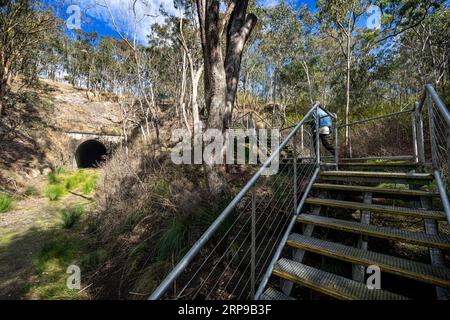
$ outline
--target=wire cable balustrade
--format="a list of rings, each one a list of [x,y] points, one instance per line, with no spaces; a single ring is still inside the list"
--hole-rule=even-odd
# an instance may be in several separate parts
[[[334,118],[334,136],[336,151],[336,157],[322,156],[318,129],[314,140],[312,130],[305,130],[313,112],[318,112],[319,104],[314,105],[296,125],[281,130],[282,142],[255,174],[186,254],[148,299],[259,299],[266,287],[275,264],[281,256],[284,245],[295,224],[313,184],[321,170],[326,170],[327,165],[339,167],[339,150],[344,141],[342,136],[346,126],[354,128],[364,125],[367,132],[388,126],[394,129],[384,133],[383,141],[378,142],[367,136],[369,142],[363,140],[353,141],[353,149],[345,160],[367,160],[371,159],[402,160],[410,159],[423,164],[432,161],[436,183],[447,218],[450,224],[450,207],[448,197],[450,149],[450,113],[431,85],[427,85],[422,100],[409,110],[362,120],[346,125],[337,125],[337,119],[333,114],[326,112]],[[279,170],[276,175],[264,176],[263,172],[275,161],[281,157]],[[406,116],[410,118],[401,122],[398,118]],[[320,120],[316,116],[316,129]],[[253,120],[246,119],[246,125]],[[402,146],[395,145],[402,140]],[[388,140],[393,142],[386,146]]]
[[[414,111],[414,124],[416,136],[415,143],[416,157],[417,161],[421,163],[426,161],[427,159],[431,159],[433,167],[433,171],[436,183],[448,222],[450,225],[450,205],[448,197],[450,189],[450,176],[449,172],[450,162],[450,113],[448,109],[437,93],[432,85],[428,84],[425,88],[421,101],[416,103]],[[424,129],[424,122],[427,121],[428,130]]]
[[[314,180],[318,173],[320,164],[320,156],[315,152],[306,159],[298,160],[299,155],[296,148],[301,134],[300,128],[310,119],[312,113],[319,107],[317,103],[289,133],[278,147],[256,173],[188,252],[149,298],[154,299],[254,299],[258,289],[265,280],[266,274],[288,230],[292,225],[293,218],[299,213]],[[268,176],[262,174],[270,167],[274,161],[279,161],[279,169],[276,174]],[[316,150],[312,139],[303,139],[303,149]],[[293,157],[284,157],[285,153]]]

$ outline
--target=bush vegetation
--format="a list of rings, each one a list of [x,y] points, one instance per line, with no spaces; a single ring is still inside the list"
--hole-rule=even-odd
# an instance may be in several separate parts
[[[83,170],[69,171],[62,169],[58,169],[48,174],[48,181],[49,183],[46,190],[46,196],[52,201],[56,201],[60,199],[69,192],[80,192],[83,194],[87,195],[91,194],[94,190],[96,186],[97,182],[97,173],[92,170]]]
[[[194,166],[178,166],[173,164],[168,153],[156,154],[139,141],[135,141],[127,153],[120,149],[103,167],[103,183],[97,187],[96,196],[99,202],[99,208],[87,217],[90,232],[97,235],[101,248],[107,251],[102,253],[100,260],[106,259],[95,273],[94,282],[107,283],[108,292],[99,292],[99,297],[111,297],[110,292],[123,292],[119,298],[130,298],[125,292],[151,292],[165,274],[172,264],[180,259],[230,201],[229,195],[214,201],[209,198],[203,178],[203,171]],[[115,274],[120,278],[112,280],[110,276],[103,277],[107,274]],[[224,229],[231,224],[228,220],[224,224]],[[112,281],[119,287],[110,288]]]
[[[65,229],[71,229],[84,213],[85,210],[83,206],[76,206],[76,207],[64,210],[63,209],[62,216],[62,227]]]
[[[6,212],[10,210],[12,206],[13,200],[9,195],[4,194],[0,193],[0,213],[2,213]]]

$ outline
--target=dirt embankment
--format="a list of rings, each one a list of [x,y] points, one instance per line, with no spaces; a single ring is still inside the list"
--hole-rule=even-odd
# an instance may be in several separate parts
[[[115,97],[105,95],[94,97],[84,90],[75,88],[68,84],[45,81],[41,81],[38,88],[20,88],[19,84],[13,85],[11,92],[7,98],[7,105],[5,114],[0,120],[0,190],[14,193],[18,192],[34,179],[47,174],[53,169],[67,164],[70,160],[67,150],[69,142],[64,132],[78,132],[116,134],[121,134],[120,123],[121,116],[120,107]]]

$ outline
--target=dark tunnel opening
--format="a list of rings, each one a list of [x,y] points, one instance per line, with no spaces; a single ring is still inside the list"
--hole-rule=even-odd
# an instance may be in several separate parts
[[[76,151],[75,156],[78,168],[97,168],[105,159],[107,154],[107,150],[105,146],[101,142],[94,140],[88,140],[79,145]]]

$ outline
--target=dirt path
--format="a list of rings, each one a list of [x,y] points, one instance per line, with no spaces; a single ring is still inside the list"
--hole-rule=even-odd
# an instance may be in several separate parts
[[[82,203],[87,203],[82,198],[70,195],[60,201],[55,202],[51,202],[43,196],[31,198],[27,198],[15,202],[12,210],[8,212],[0,214],[0,299],[17,299],[24,298],[29,281],[28,276],[28,272],[33,265],[33,261],[39,254],[45,242],[51,239],[54,231],[61,227],[61,211],[65,208]]]

